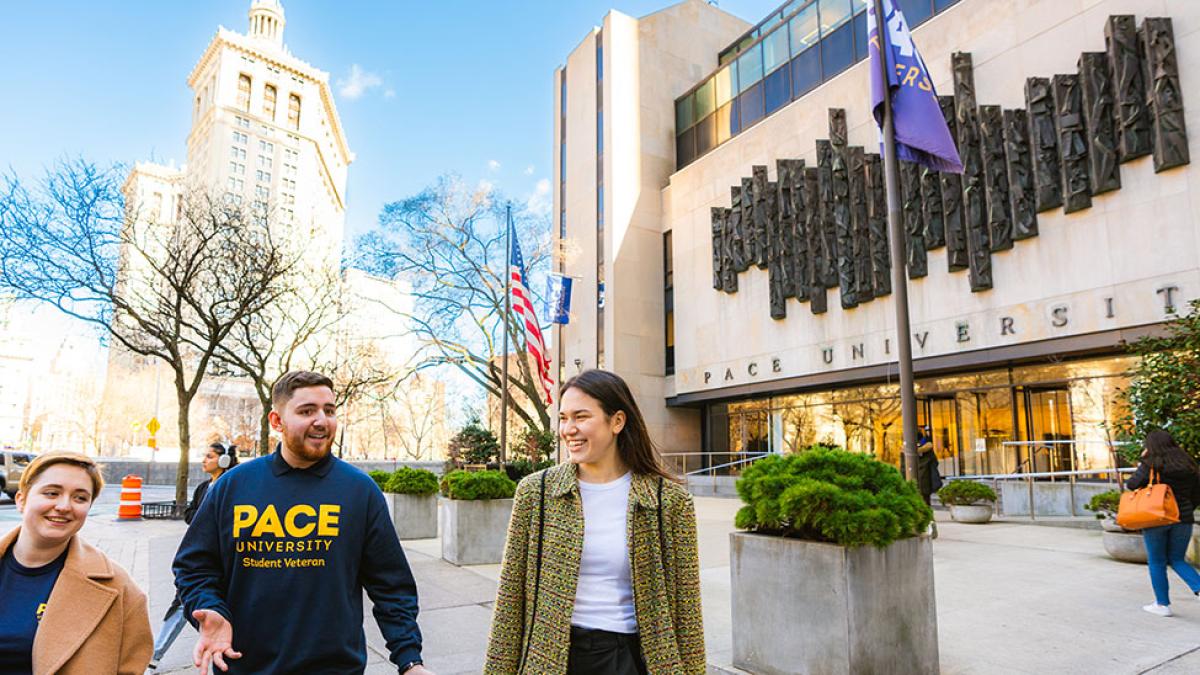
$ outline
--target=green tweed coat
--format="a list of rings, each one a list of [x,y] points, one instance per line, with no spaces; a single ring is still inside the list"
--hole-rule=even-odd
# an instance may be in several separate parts
[[[567,672],[570,631],[579,574],[584,532],[583,512],[575,465],[567,463],[546,469],[544,536],[542,540],[542,567],[535,609],[541,471],[525,478],[517,488],[502,567],[484,671],[488,675],[559,675]],[[635,611],[644,659],[651,674],[703,674],[706,668],[701,609],[695,515],[691,494],[671,480],[662,482],[662,523],[661,544],[659,525],[659,478],[635,474],[631,482],[627,526]]]

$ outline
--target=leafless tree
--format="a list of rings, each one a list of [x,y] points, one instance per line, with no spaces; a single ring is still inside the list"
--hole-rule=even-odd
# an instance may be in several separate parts
[[[38,186],[28,188],[14,173],[6,176],[0,189],[0,286],[21,297],[47,303],[72,316],[99,326],[119,348],[145,359],[157,359],[166,364],[174,375],[180,452],[176,480],[176,503],[185,504],[190,444],[189,409],[221,345],[246,318],[271,306],[287,289],[280,281],[292,273],[299,261],[277,242],[267,217],[199,189],[184,194],[175,219],[144,211],[137,203],[128,203],[121,187],[126,173],[120,166],[102,168],[80,159],[57,163]]]
[[[501,196],[489,190],[470,190],[456,177],[443,177],[418,195],[385,205],[377,228],[357,241],[363,265],[386,277],[400,276],[411,283],[415,309],[406,317],[423,346],[414,366],[417,370],[445,365],[455,367],[497,400],[503,392],[502,330],[509,330],[509,353],[526,354],[523,327],[511,313],[505,322],[505,278],[508,267],[505,246],[505,205]],[[524,395],[510,397],[509,407],[529,428],[550,429],[550,418],[537,375],[527,358],[515,358],[508,374],[508,386]],[[547,219],[515,205],[511,215],[527,268],[532,275],[548,265],[551,246]],[[541,284],[531,282],[528,289],[538,299]]]

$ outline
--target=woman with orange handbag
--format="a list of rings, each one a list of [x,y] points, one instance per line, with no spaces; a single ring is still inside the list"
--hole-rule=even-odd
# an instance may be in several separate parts
[[[1195,594],[1200,593],[1200,574],[1185,559],[1186,550],[1193,531],[1195,507],[1200,504],[1200,469],[1195,460],[1179,447],[1168,432],[1158,429],[1147,434],[1140,464],[1125,485],[1129,490],[1139,489],[1149,484],[1152,478],[1169,485],[1179,510],[1179,523],[1146,528],[1142,532],[1147,553],[1149,574],[1156,601],[1143,607],[1145,611],[1159,616],[1168,617],[1173,615],[1170,605],[1166,568],[1169,564]]]

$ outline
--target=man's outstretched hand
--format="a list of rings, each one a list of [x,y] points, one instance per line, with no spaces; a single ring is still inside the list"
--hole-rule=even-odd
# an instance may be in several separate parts
[[[220,614],[211,610],[195,610],[192,617],[198,622],[200,634],[193,652],[194,665],[199,669],[200,675],[209,675],[211,666],[223,672],[228,670],[225,659],[239,659],[243,654],[232,649],[232,625]]]

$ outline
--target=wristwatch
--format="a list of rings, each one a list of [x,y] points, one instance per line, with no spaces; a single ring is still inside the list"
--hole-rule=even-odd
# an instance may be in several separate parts
[[[413,660],[401,666],[398,672],[402,674],[407,672],[413,668],[419,665],[423,665],[423,661],[419,660]]]

